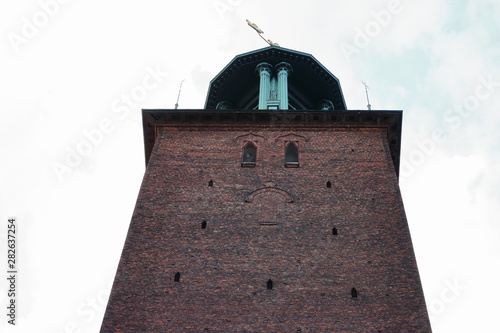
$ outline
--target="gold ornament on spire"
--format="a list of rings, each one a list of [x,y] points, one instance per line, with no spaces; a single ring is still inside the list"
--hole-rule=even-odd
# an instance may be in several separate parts
[[[262,34],[264,33],[256,24],[251,22],[247,19],[246,21],[248,25],[254,29],[257,33]]]
[[[271,46],[275,46],[280,47],[280,45],[279,44],[274,42],[269,39],[265,40],[267,39],[263,37],[262,34],[264,34],[264,31],[259,28],[257,24],[251,22],[247,19],[246,21],[249,26],[255,30],[258,34],[265,42]]]

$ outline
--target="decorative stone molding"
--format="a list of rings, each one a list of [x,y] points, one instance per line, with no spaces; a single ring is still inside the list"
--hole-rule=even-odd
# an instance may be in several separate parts
[[[277,136],[274,141],[277,142],[281,140],[284,141],[299,141],[297,142],[303,141],[308,142],[309,140],[307,137],[293,133],[288,133],[288,134]]]
[[[288,192],[282,189],[275,187],[264,187],[266,188],[261,188],[254,191],[248,194],[247,195],[244,200],[245,202],[249,203],[253,202],[254,198],[259,195],[261,194],[268,193],[275,193],[281,195],[284,199],[286,203],[290,203],[294,202],[294,199],[292,195]]]
[[[255,134],[251,132],[249,132],[249,133],[241,135],[238,136],[233,139],[233,142],[243,141],[244,142],[251,141],[258,142],[258,139],[262,139],[267,142],[267,138],[265,136],[257,134]]]

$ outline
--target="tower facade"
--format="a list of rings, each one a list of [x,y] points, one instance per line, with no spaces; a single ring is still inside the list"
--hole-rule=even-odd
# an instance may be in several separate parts
[[[142,110],[147,167],[100,332],[187,332],[192,331],[241,332],[431,332],[429,320],[398,183],[402,111],[347,111],[338,79],[310,55],[278,47],[269,47],[235,57],[211,82],[204,110]]]

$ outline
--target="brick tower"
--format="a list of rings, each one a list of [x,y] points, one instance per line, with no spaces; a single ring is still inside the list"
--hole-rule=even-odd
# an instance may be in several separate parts
[[[309,54],[272,46],[237,56],[211,81],[204,110],[142,110],[147,168],[130,226],[103,322],[101,332],[431,332],[427,311],[398,183],[402,111],[347,111],[338,79]]]

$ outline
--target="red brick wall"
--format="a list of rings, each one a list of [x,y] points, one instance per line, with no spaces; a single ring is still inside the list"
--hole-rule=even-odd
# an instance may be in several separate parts
[[[211,331],[226,332],[246,331],[291,332],[431,332],[402,201],[384,128],[335,128],[324,124],[314,127],[290,126],[279,128],[271,126],[223,127],[165,127],[160,130],[145,175],[102,328],[103,332],[126,332],[148,330],[155,332]],[[284,168],[284,145],[290,141],[298,142],[300,167]],[[257,145],[256,167],[241,167],[242,148],[248,140]],[[350,298],[353,286],[358,292],[358,299]],[[266,281],[273,280],[273,290],[267,290]],[[181,272],[180,282],[174,282],[175,272]],[[338,228],[338,235],[332,235],[332,227]],[[206,230],[200,227],[203,220],[207,222]]]

